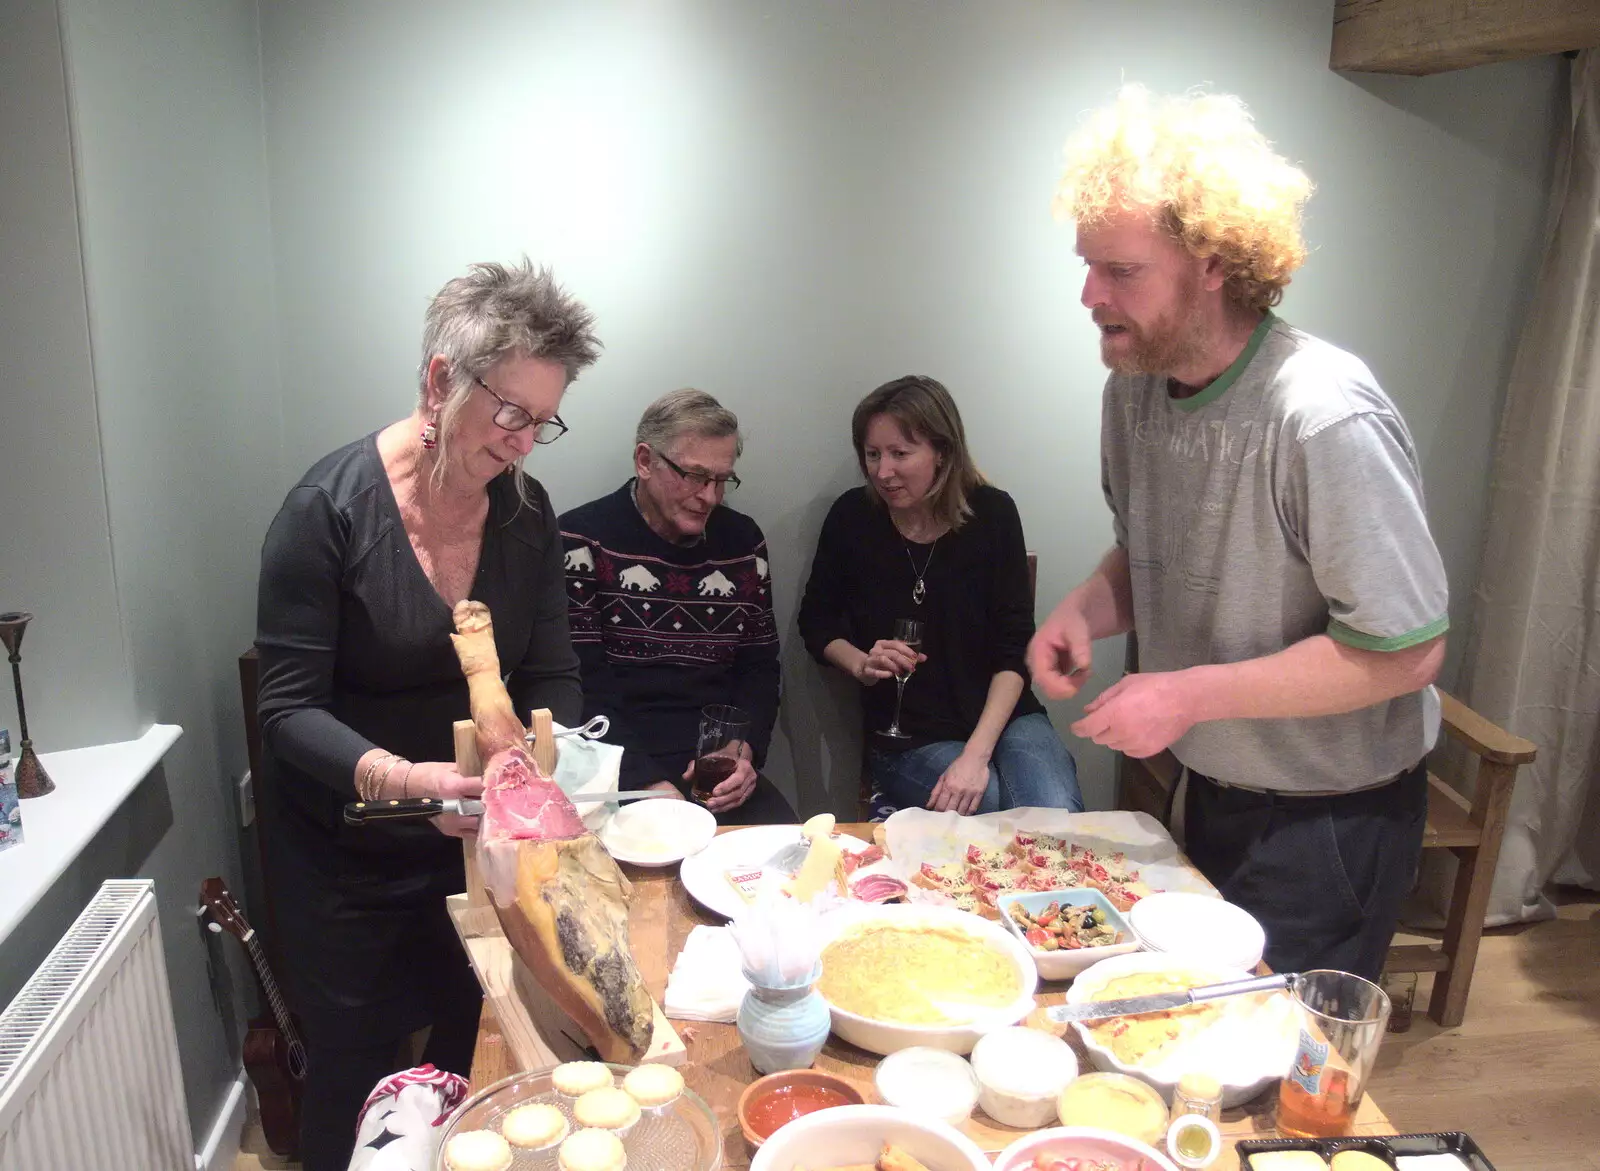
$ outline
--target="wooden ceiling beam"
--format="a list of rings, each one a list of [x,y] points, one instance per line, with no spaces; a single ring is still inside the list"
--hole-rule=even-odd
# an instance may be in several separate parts
[[[1600,0],[1336,0],[1330,67],[1337,70],[1426,75],[1503,60],[1554,53],[1600,45]]]

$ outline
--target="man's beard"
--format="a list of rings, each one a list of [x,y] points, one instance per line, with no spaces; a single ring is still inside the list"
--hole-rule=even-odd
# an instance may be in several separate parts
[[[1103,363],[1116,374],[1168,375],[1176,370],[1190,365],[1206,351],[1197,281],[1194,286],[1183,290],[1173,312],[1146,327],[1140,327],[1130,322],[1121,322],[1128,345],[1118,354],[1107,352],[1106,339],[1102,338],[1101,354]]]

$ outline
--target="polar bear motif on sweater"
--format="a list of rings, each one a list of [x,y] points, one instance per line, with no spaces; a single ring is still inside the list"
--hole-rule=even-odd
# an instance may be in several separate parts
[[[591,550],[585,546],[579,546],[566,551],[564,562],[565,569],[574,572],[584,572],[593,573],[595,566]]]
[[[766,559],[759,557],[755,557],[755,566],[758,579],[765,580],[769,577],[769,567]]]
[[[661,581],[646,568],[642,565],[633,565],[623,570],[619,576],[619,584],[622,589],[643,592],[652,592],[658,589]]]
[[[701,596],[708,596],[715,595],[725,597],[731,596],[734,590],[734,583],[718,569],[701,579],[698,584],[698,589]]]

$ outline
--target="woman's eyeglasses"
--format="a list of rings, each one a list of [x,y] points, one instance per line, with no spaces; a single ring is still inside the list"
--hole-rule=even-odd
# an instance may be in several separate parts
[[[538,421],[520,406],[507,400],[492,390],[480,377],[474,376],[473,381],[500,403],[492,421],[504,430],[515,432],[537,425],[538,429],[534,435],[534,443],[549,444],[558,439],[568,431],[568,427],[556,414],[543,421]]]

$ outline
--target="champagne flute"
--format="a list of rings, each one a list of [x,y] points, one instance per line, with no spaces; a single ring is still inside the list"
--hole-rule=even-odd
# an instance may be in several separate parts
[[[909,735],[901,730],[899,725],[905,685],[915,668],[915,662],[922,640],[922,625],[919,620],[904,618],[895,621],[892,639],[905,643],[909,647],[913,658],[912,666],[903,674],[896,674],[897,695],[894,715],[889,728],[883,731],[882,735],[896,739],[910,739]]]

